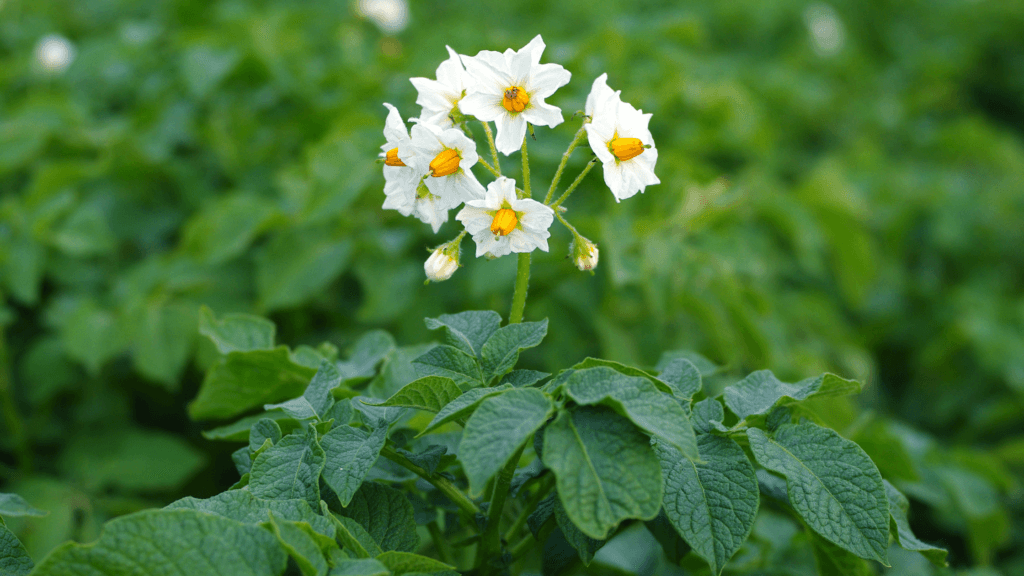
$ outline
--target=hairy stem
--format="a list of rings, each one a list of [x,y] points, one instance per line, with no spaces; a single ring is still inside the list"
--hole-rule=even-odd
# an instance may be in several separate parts
[[[521,323],[523,318],[528,288],[530,272],[531,256],[530,252],[518,253],[518,264],[511,310],[509,318],[509,324]]]
[[[493,134],[489,122],[481,121],[482,126],[483,125],[487,141],[491,152],[493,164],[492,172],[494,172],[496,176],[501,176],[501,171],[498,153],[495,146]]]
[[[496,177],[500,177],[501,175],[499,171],[494,167],[490,165],[487,161],[480,157],[477,162],[483,166]]]
[[[383,456],[416,474],[434,486],[444,494],[463,511],[474,516],[480,513],[479,509],[466,495],[447,479],[429,473],[389,447],[385,446],[381,452]]]
[[[584,128],[585,124],[578,131],[565,153],[563,153],[561,161],[557,169],[548,192],[544,200],[545,205],[549,203],[556,189],[569,158],[576,147],[583,139],[586,133]]]
[[[17,410],[13,394],[13,384],[10,358],[6,343],[6,338],[3,328],[0,328],[0,408],[14,444],[17,456],[19,470],[23,473],[29,473],[32,468],[32,454],[22,420]]]
[[[523,171],[523,198],[531,198],[531,191],[530,172],[527,145],[527,140],[524,138],[521,150]]]
[[[576,179],[569,187],[551,206],[552,208],[556,208],[561,205],[576,188],[591,169],[595,166],[598,161],[599,160],[595,157],[588,163]]]
[[[488,513],[487,524],[477,548],[476,566],[486,572],[486,566],[488,559],[499,553],[501,549],[500,534],[500,522],[502,515],[505,501],[509,493],[510,484],[519,461],[525,448],[525,442],[514,454],[506,465],[498,474],[494,482],[493,490]]]
[[[540,501],[548,494],[555,484],[555,479],[553,474],[547,474],[541,479],[538,489],[527,501],[519,515],[516,519],[511,527],[505,532],[504,539],[509,542],[526,524],[530,515],[534,510]]]

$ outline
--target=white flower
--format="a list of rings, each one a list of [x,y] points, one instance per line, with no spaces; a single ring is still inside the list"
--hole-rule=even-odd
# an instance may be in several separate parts
[[[461,236],[457,239],[435,248],[424,264],[425,273],[429,281],[438,282],[449,279],[460,266],[459,261]]]
[[[467,72],[467,94],[459,104],[461,111],[483,121],[494,121],[497,127],[496,148],[507,156],[520,148],[524,139],[528,122],[534,125],[554,127],[563,121],[560,108],[545,103],[544,99],[550,96],[560,87],[569,82],[571,74],[560,65],[539,63],[545,45],[539,34],[526,46],[517,52],[509,49],[502,53],[491,51],[481,51],[474,57],[462,56]]]
[[[548,252],[547,238],[551,235],[548,229],[554,220],[554,212],[550,207],[531,199],[517,199],[514,180],[504,177],[500,177],[488,185],[486,197],[480,200],[469,201],[455,218],[462,222],[477,244],[476,257],[488,254],[496,258],[514,252],[529,252],[537,248]]]
[[[605,181],[618,202],[639,192],[643,192],[646,186],[661,183],[653,170],[658,154],[648,127],[651,114],[644,114],[629,104],[621,101],[618,92],[612,92],[605,82],[608,75],[604,74],[596,79],[587,100],[585,112],[592,118],[585,126],[590,146],[603,164]]]
[[[437,80],[419,77],[409,79],[419,93],[415,102],[423,108],[419,121],[425,123],[433,124],[443,128],[449,128],[453,126],[451,116],[461,116],[458,106],[460,101],[466,92],[465,80],[466,72],[458,54],[452,48],[445,46],[450,55],[449,59],[441,63],[438,67],[436,73]]]
[[[596,244],[589,240],[577,234],[570,248],[570,253],[577,268],[582,271],[587,271],[591,270],[597,266],[599,259],[599,251]]]
[[[453,208],[466,201],[483,198],[485,190],[470,169],[479,159],[476,150],[476,144],[457,128],[442,129],[430,124],[417,123],[412,129],[411,147],[416,154],[410,156],[413,165],[424,178],[426,187],[432,195],[437,196],[444,207]]]
[[[381,157],[385,159],[383,171],[386,180],[384,191],[386,198],[382,208],[396,210],[405,216],[414,215],[422,221],[431,225],[435,234],[448,218],[448,210],[458,204],[449,205],[430,193],[427,187],[422,184],[426,173],[413,162],[416,152],[404,123],[397,109],[386,102],[385,105],[389,110],[384,129],[384,135],[387,141],[382,147]]]

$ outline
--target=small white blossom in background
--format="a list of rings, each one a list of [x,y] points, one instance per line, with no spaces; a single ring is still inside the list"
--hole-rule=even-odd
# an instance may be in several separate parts
[[[459,267],[460,248],[461,236],[459,238],[435,248],[424,264],[424,268],[428,281],[439,282],[449,279]]]
[[[570,247],[570,253],[577,268],[582,271],[588,271],[593,269],[597,266],[599,259],[599,251],[596,244],[582,236],[576,235],[573,242]]]
[[[651,114],[646,114],[621,100],[618,92],[612,92],[606,83],[607,75],[603,74],[594,81],[591,93],[587,99],[587,106],[593,109],[584,111],[592,118],[585,126],[590,146],[603,164],[605,182],[612,192],[617,202],[644,191],[646,186],[661,183],[654,171],[658,153],[648,126]]]
[[[466,201],[483,198],[485,190],[470,169],[479,159],[474,141],[469,138],[460,130],[456,128],[443,129],[429,124],[419,123],[413,126],[411,133],[411,146],[415,153],[410,156],[412,164],[420,174],[425,174],[426,187],[432,195],[439,197],[446,207],[453,208]]]
[[[476,257],[486,255],[498,257],[514,252],[523,253],[539,248],[544,251],[548,251],[547,239],[550,235],[549,229],[554,219],[554,212],[550,207],[531,199],[518,199],[515,187],[515,181],[506,177],[500,177],[488,185],[485,199],[469,201],[456,217],[473,237],[477,246]]]
[[[563,119],[559,108],[545,103],[544,99],[569,82],[571,74],[558,64],[539,64],[545,45],[539,34],[526,46],[518,51],[508,49],[503,53],[492,51],[481,51],[474,57],[462,56],[468,78],[466,95],[460,103],[461,111],[482,121],[494,121],[497,128],[495,143],[497,150],[508,155],[520,148],[525,137],[528,122],[533,125],[553,127],[561,123]]]
[[[419,118],[420,122],[433,124],[442,128],[449,128],[453,126],[451,116],[461,116],[458,105],[466,91],[465,70],[459,55],[450,47],[446,46],[450,57],[439,65],[436,71],[436,80],[419,77],[411,78],[410,81],[417,90],[418,94],[416,101],[423,109]]]
[[[59,35],[47,35],[37,42],[34,53],[37,64],[46,72],[54,74],[60,74],[68,68],[75,58],[75,49],[72,43],[64,37]]]
[[[845,33],[842,21],[833,8],[826,4],[814,4],[806,8],[803,15],[805,24],[808,30],[815,52],[822,57],[827,57],[836,54],[843,46],[845,39]]]
[[[435,233],[448,218],[448,210],[458,204],[449,205],[432,195],[422,182],[427,173],[418,169],[412,160],[416,153],[404,122],[396,108],[390,104],[384,103],[389,111],[384,130],[386,142],[382,147],[381,155],[384,159],[383,171],[385,179],[384,193],[386,197],[382,208],[396,210],[404,216],[414,215],[422,221],[430,225]]]
[[[383,33],[390,34],[397,34],[407,27],[409,20],[409,13],[407,0],[358,0],[356,7],[357,14],[374,22]]]

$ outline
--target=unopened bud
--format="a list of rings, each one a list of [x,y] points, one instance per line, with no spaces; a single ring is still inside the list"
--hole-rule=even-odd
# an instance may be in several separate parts
[[[439,282],[449,279],[459,267],[459,262],[460,250],[458,242],[454,241],[442,245],[436,248],[431,254],[425,262],[424,267],[428,281]]]
[[[597,245],[584,237],[577,235],[572,244],[570,250],[574,263],[580,271],[587,271],[591,270],[597,266],[599,258],[599,251]]]

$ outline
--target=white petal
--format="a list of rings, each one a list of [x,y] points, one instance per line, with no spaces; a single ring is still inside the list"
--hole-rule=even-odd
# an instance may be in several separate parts
[[[510,253],[509,243],[506,237],[495,236],[489,229],[484,232],[474,234],[473,238],[477,245],[476,258],[489,253],[496,257],[502,256]]]
[[[417,90],[418,94],[416,104],[421,106],[430,110],[450,110],[452,106],[452,94],[448,87],[440,82],[426,78],[418,77],[414,77],[409,79]]]
[[[530,61],[533,66],[538,65],[543,52],[545,50],[546,46],[540,34],[538,34],[525,46],[518,52],[521,54],[528,53],[530,56]]]
[[[521,148],[524,139],[526,134],[526,127],[527,121],[523,114],[511,115],[506,112],[503,118],[495,119],[497,130],[495,141],[495,145],[498,151],[506,155],[510,154]]]
[[[559,88],[565,85],[570,81],[571,73],[560,65],[551,63],[536,66],[531,70],[530,77],[527,88],[528,92],[540,98],[546,98],[550,96]]]
[[[383,133],[389,144],[394,143],[396,146],[398,142],[409,138],[409,133],[397,109],[392,104],[384,103],[384,106],[388,108],[389,112],[387,116]]]
[[[507,177],[502,176],[489,184],[487,190],[487,199],[493,210],[500,209],[506,202],[516,210],[520,209],[515,207],[518,201],[515,186],[515,180]]]
[[[585,114],[589,116],[593,116],[595,110],[596,102],[600,99],[604,99],[611,90],[607,84],[607,73],[604,73],[595,79],[590,92],[587,97],[584,110]]]
[[[608,143],[611,139],[612,133],[603,133],[602,127],[592,122],[584,125],[587,132],[588,142],[592,150],[604,164],[614,163],[614,157],[608,148]]]
[[[459,150],[461,159],[459,167],[463,169],[468,169],[478,161],[479,157],[476,151],[476,143],[465,135],[459,128],[451,128],[443,131],[439,136],[439,141],[444,147]]]
[[[462,60],[466,68],[466,88],[468,93],[481,92],[487,92],[494,93],[502,91],[507,87],[512,78],[503,54],[491,51],[482,51],[474,57],[463,56]]]
[[[438,67],[436,73],[437,80],[458,96],[461,96],[462,91],[465,87],[464,80],[465,69],[459,55],[449,46],[445,46],[449,54],[449,59],[441,63]]]
[[[563,122],[563,119],[560,108],[551,105],[544,102],[539,98],[530,102],[529,107],[521,114],[527,121],[535,125],[553,127]]]
[[[457,214],[456,219],[461,222],[470,234],[477,234],[485,230],[489,230],[490,226],[493,222],[493,218],[485,209],[472,206],[468,204]]]
[[[448,209],[435,199],[427,197],[416,200],[415,207],[416,216],[423,222],[431,225],[434,233],[438,232],[442,224],[448,220]]]
[[[479,92],[469,94],[462,99],[459,104],[459,108],[462,113],[473,116],[482,121],[495,121],[499,118],[507,115],[507,111],[501,106],[502,97],[501,93],[497,95],[488,93]]]
[[[460,169],[458,172],[446,177],[453,181],[453,189],[454,193],[448,197],[456,201],[456,204],[472,200],[480,199],[485,197],[485,188],[479,182],[472,171]]]
[[[622,198],[627,196],[622,196],[623,180],[624,178],[619,166],[613,161],[603,163],[604,180],[606,184],[612,192],[618,203]]]

